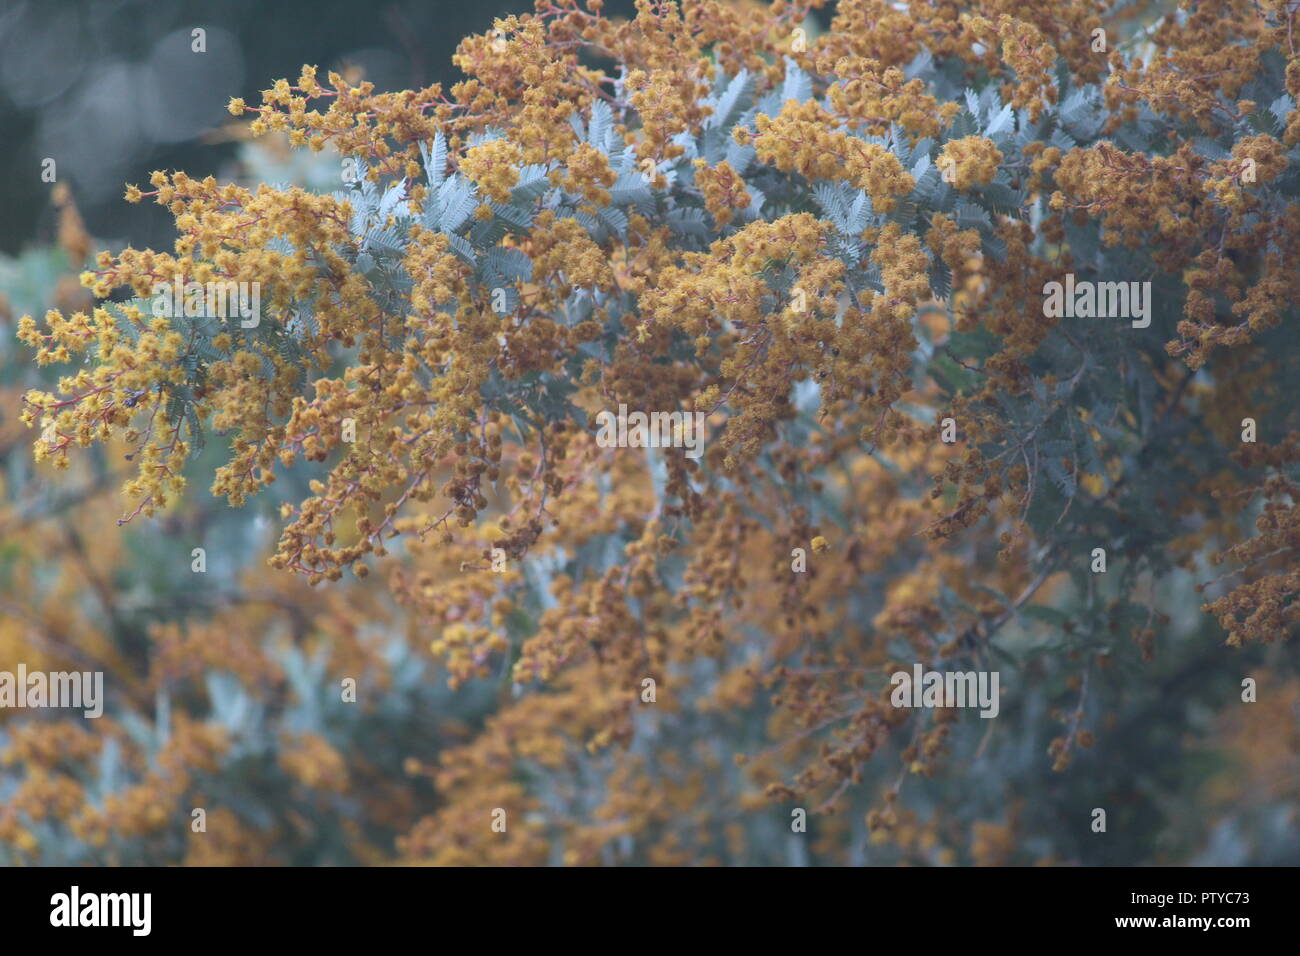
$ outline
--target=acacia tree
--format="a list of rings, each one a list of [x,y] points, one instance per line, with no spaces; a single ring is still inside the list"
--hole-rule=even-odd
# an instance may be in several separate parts
[[[81,362],[76,371],[23,399],[38,458],[66,467],[75,447],[108,441],[131,446],[123,523],[174,509],[196,461],[212,461],[211,493],[241,507],[284,476],[307,487],[282,499],[275,577],[363,599],[415,638],[457,693],[486,694],[492,711],[460,744],[409,754],[437,795],[395,844],[403,859],[453,863],[774,861],[969,862],[1189,860],[1232,813],[1200,794],[1197,750],[1241,730],[1242,679],[1278,674],[1274,700],[1287,700],[1289,662],[1271,649],[1296,631],[1300,584],[1296,414],[1283,389],[1294,372],[1300,69],[1293,4],[1219,0],[1166,11],[1080,0],[1039,10],[997,0],[964,5],[840,0],[821,35],[809,37],[817,3],[639,2],[630,22],[604,17],[599,0],[539,0],[537,10],[460,44],[461,84],[385,94],[309,68],[230,111],[302,148],[337,151],[350,184],[333,195],[156,173],[127,200],[152,199],[176,216],[175,250],[103,252],[82,279],[100,303],[19,323],[40,363]],[[1000,674],[999,715],[896,706],[890,675],[914,667]],[[616,410],[703,415],[702,457],[680,447],[607,447],[596,416]],[[157,307],[160,287],[233,283],[261,291],[256,323]],[[1182,830],[1168,821],[1178,803],[1195,803],[1207,824]],[[195,720],[221,722],[210,691],[191,701]],[[365,758],[336,743],[336,775]],[[208,772],[236,776],[239,764],[210,757]],[[1273,849],[1295,853],[1294,827]]]

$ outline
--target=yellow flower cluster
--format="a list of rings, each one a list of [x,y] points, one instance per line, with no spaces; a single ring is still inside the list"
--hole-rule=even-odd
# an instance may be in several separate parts
[[[1165,18],[1152,33],[1155,52],[1150,61],[1116,62],[1104,85],[1107,106],[1113,111],[1112,126],[1131,121],[1137,116],[1137,104],[1144,103],[1155,112],[1198,125],[1209,134],[1234,117],[1221,100],[1237,101],[1243,86],[1258,73],[1262,48],[1271,45],[1289,49],[1289,13],[1273,20],[1262,5],[1227,3],[1212,8],[1198,8],[1184,18]]]
[[[810,178],[842,180],[866,191],[878,211],[887,212],[893,209],[899,195],[906,195],[916,184],[894,154],[880,145],[863,141],[837,128],[837,119],[814,101],[799,102],[789,101],[775,118],[760,114],[756,119],[757,134],[751,134],[743,128],[736,128],[736,140],[743,143],[751,141],[760,159],[782,170],[797,172]]]
[[[993,180],[1003,159],[1002,153],[991,140],[976,135],[947,141],[935,163],[956,190],[965,190],[974,185],[986,185]]]
[[[522,153],[518,146],[505,139],[495,139],[467,150],[461,164],[461,171],[472,181],[477,184],[484,195],[500,203],[509,200],[509,192],[518,182],[518,169],[522,160]]]
[[[347,765],[342,756],[322,736],[315,734],[303,734],[287,742],[280,751],[279,764],[286,773],[308,789],[339,793],[346,791],[348,787],[348,776]]]
[[[534,281],[541,283],[552,282],[558,295],[566,298],[573,286],[612,289],[616,283],[608,258],[577,221],[571,217],[557,218],[551,210],[543,210],[536,220],[537,232],[530,246],[533,262]]]
[[[564,180],[565,189],[581,195],[592,205],[602,207],[609,205],[611,197],[608,188],[613,185],[617,177],[611,169],[606,155],[590,143],[581,143],[567,159],[567,175]]]
[[[1104,242],[1138,248],[1158,237],[1153,256],[1168,271],[1183,271],[1189,290],[1177,341],[1169,343],[1169,353],[1185,357],[1190,367],[1200,368],[1215,348],[1248,344],[1255,332],[1275,326],[1286,305],[1300,290],[1300,282],[1276,252],[1262,256],[1259,275],[1245,275],[1235,264],[1236,257],[1271,241],[1277,248],[1291,248],[1300,236],[1300,223],[1293,217],[1272,217],[1255,224],[1248,217],[1260,207],[1250,190],[1275,178],[1286,168],[1281,143],[1265,134],[1241,138],[1233,147],[1231,160],[1210,163],[1186,142],[1168,157],[1124,152],[1107,142],[1066,153],[1054,175],[1058,190],[1051,195],[1051,208],[1076,217],[1092,216],[1101,220]],[[1241,324],[1224,324],[1216,319],[1215,296],[1226,296]],[[1206,244],[1205,236],[1220,236],[1218,243]]]
[[[937,137],[945,126],[960,112],[961,106],[955,102],[941,103],[927,91],[925,83],[921,79],[906,80],[903,71],[896,67],[882,68],[877,61],[859,57],[838,57],[833,60],[825,59],[818,66],[839,79],[828,91],[829,103],[835,114],[844,119],[849,127],[875,135],[886,135],[891,124],[898,124],[915,142],[925,137]]]
[[[731,222],[736,211],[747,208],[752,200],[743,180],[725,159],[711,168],[703,159],[696,159],[695,164],[695,181],[703,196],[706,208],[719,228]]]
[[[981,16],[970,17],[969,26],[974,36],[987,45],[1001,44],[1001,61],[1015,74],[1016,82],[1013,86],[1010,82],[1003,85],[1003,98],[1019,109],[1026,109],[1033,120],[1037,120],[1045,104],[1056,103],[1058,94],[1052,72],[1057,56],[1057,50],[1034,24],[1008,14],[1001,14],[995,23]]]

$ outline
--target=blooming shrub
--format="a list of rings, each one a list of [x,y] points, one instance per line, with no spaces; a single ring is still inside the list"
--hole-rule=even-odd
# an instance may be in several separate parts
[[[335,686],[293,651],[268,652],[248,608],[154,635],[159,684],[190,692],[155,768],[147,735],[134,743],[133,789],[97,800],[77,781],[120,729],[35,726],[9,745],[28,769],[17,811],[31,815],[59,787],[58,815],[78,838],[135,841],[186,825],[196,792],[219,793],[243,772],[229,700],[261,698],[288,679],[302,711],[268,767],[328,806],[355,799],[401,859],[451,863],[782,861],[1114,862],[1157,853],[1161,825],[1149,804],[1131,799],[1132,773],[1200,708],[1235,708],[1244,667],[1300,622],[1295,410],[1283,388],[1294,373],[1300,68],[1287,2],[1203,1],[1140,33],[1099,0],[1037,6],[988,0],[963,5],[840,0],[824,34],[808,40],[806,20],[822,3],[639,2],[630,22],[604,17],[599,0],[539,0],[537,10],[460,44],[457,85],[385,94],[309,68],[230,111],[302,148],[337,151],[353,182],[331,195],[160,172],[125,197],[167,207],[179,234],[173,251],[101,252],[83,279],[99,303],[18,326],[40,363],[80,363],[56,385],[24,396],[38,460],[67,468],[75,446],[128,446],[125,522],[170,513],[201,460],[213,494],[241,507],[284,476],[308,487],[281,503],[275,589],[309,611],[297,626],[329,637],[332,681],[363,671],[401,679],[356,633],[379,624],[435,660],[449,689],[490,702],[459,732],[406,738],[399,759],[437,795],[420,803],[366,756],[358,720],[307,706]],[[990,724],[952,708],[915,711],[891,704],[889,674],[913,665],[1002,672],[1002,714]],[[706,450],[606,447],[596,440],[595,414],[619,408],[706,414]],[[153,295],[174,280],[260,287],[260,322],[155,314]],[[1044,309],[1046,285],[1148,282],[1149,322]],[[237,860],[257,859],[258,809],[233,801],[215,814]],[[1094,839],[1087,812],[1109,806],[1125,847]],[[192,837],[188,849],[159,840],[150,853],[202,862],[211,845]],[[792,809],[815,815],[807,845],[786,849]],[[400,691],[376,678],[357,689],[361,709]],[[451,708],[454,695],[407,682],[401,692]],[[1184,613],[1199,601],[1236,651]],[[360,831],[346,835],[356,858],[384,857]],[[1233,570],[1198,600],[1212,558]],[[55,762],[39,755],[51,734],[69,735]]]

